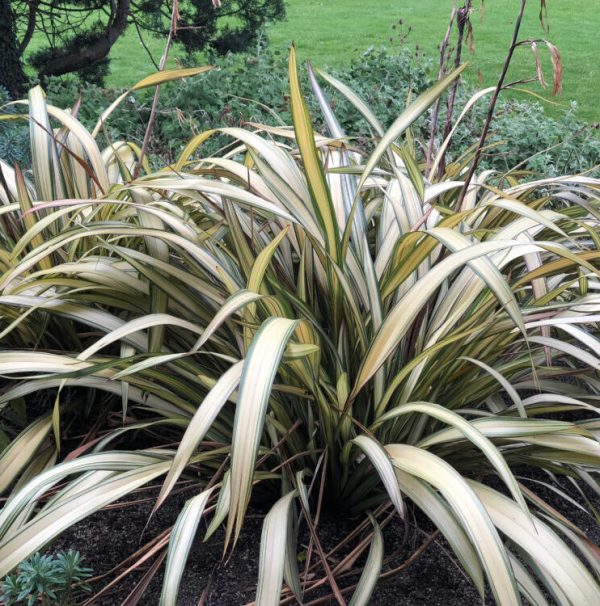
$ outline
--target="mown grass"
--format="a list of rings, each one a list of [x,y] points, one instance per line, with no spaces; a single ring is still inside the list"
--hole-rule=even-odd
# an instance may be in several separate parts
[[[274,47],[285,53],[291,41],[295,41],[301,58],[310,58],[318,65],[339,65],[349,61],[353,55],[373,45],[399,45],[399,34],[406,34],[409,26],[413,28],[405,39],[405,43],[437,58],[437,47],[444,35],[451,6],[451,0],[422,0],[415,2],[408,0],[337,0],[330,2],[319,0],[287,0],[288,19],[284,22],[270,25],[268,31]],[[527,85],[550,102],[545,104],[550,114],[555,116],[560,108],[551,104],[557,102],[566,107],[571,99],[579,103],[581,117],[591,121],[600,121],[600,107],[597,102],[600,67],[597,58],[600,53],[600,42],[597,35],[595,3],[588,0],[573,0],[548,3],[550,32],[545,34],[539,22],[539,0],[530,0],[526,11],[521,38],[538,38],[546,36],[560,49],[564,67],[564,94],[553,100],[550,89],[545,91],[536,83]],[[485,17],[481,19],[480,1],[475,1],[477,9],[472,19],[475,31],[475,54],[466,52],[464,56],[471,61],[467,76],[472,82],[487,85],[495,82],[507,49],[519,3],[515,0],[489,0],[485,4]],[[108,82],[115,86],[127,86],[155,70],[134,29],[129,31],[115,46],[112,55],[112,74]],[[509,74],[510,81],[535,75],[533,55],[527,46],[516,52]],[[146,42],[158,63],[163,44],[161,40],[149,38]],[[552,72],[548,53],[541,49],[546,78],[550,79]],[[397,25],[402,18],[403,26]]]
[[[316,64],[340,63],[371,45],[398,44],[398,33],[413,27],[405,42],[437,58],[437,48],[445,33],[452,4],[450,0],[376,0],[368,3],[363,0],[341,0],[330,2],[319,0],[288,0],[288,22],[271,26],[269,30],[273,45],[283,48],[295,36],[300,55],[312,58]],[[571,98],[579,103],[581,116],[589,120],[600,120],[600,108],[597,101],[600,66],[597,59],[600,53],[600,41],[597,35],[597,4],[588,0],[576,0],[548,2],[550,33],[545,35],[539,21],[539,0],[529,0],[520,38],[540,38],[545,36],[560,49],[564,67],[564,92],[561,98],[552,100],[566,105]],[[472,18],[475,34],[475,54],[464,53],[471,63],[467,76],[475,83],[483,78],[482,85],[495,83],[510,41],[515,18],[520,4],[517,0],[488,0],[485,4],[485,16],[481,21],[481,0],[474,0],[477,11]],[[533,56],[529,48],[525,47],[516,52],[509,74],[510,81],[535,75]],[[552,73],[548,54],[542,51],[545,74],[548,79]],[[544,92],[537,84],[530,84],[530,88],[543,94],[546,99],[551,99],[551,91]],[[397,27],[400,19],[404,21],[402,27]],[[546,104],[550,111],[553,106]]]

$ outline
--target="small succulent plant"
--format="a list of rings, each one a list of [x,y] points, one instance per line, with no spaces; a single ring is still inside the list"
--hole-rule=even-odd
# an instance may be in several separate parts
[[[21,563],[14,574],[6,576],[0,584],[0,604],[6,606],[21,605],[32,606],[39,604],[46,606],[70,606],[74,603],[72,598],[75,590],[90,592],[92,587],[84,581],[91,576],[92,570],[81,565],[82,559],[79,552],[72,550],[65,552],[60,552],[55,555],[44,555],[37,553]]]

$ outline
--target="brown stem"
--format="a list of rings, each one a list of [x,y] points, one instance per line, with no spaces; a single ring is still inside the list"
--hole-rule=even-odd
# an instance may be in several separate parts
[[[319,520],[322,504],[324,483],[327,466],[326,459],[323,463],[323,475],[321,479],[321,483],[314,523],[310,516],[310,512],[305,509],[305,506],[301,499],[301,505],[303,512],[310,534],[310,545],[315,547],[319,555],[323,569],[337,603],[341,606],[345,606],[346,603],[336,582],[328,562],[327,557],[324,551],[316,531]],[[324,455],[327,456],[327,450]],[[307,563],[309,562],[307,556]]]
[[[126,562],[133,560],[135,562],[93,596],[83,603],[83,606],[92,606],[101,597],[110,591],[110,589],[116,585],[133,571],[136,570],[155,555],[165,549],[168,545],[170,538],[172,526],[164,531],[150,542],[120,564],[119,567]],[[138,555],[142,555],[139,559],[135,559]],[[116,567],[112,570],[116,570],[118,567]],[[90,581],[93,582],[95,578]]]
[[[457,11],[456,1],[454,1],[452,10],[445,36],[439,47],[440,53],[440,63],[438,73],[438,80],[442,79],[446,72],[447,49]],[[430,133],[428,147],[426,153],[426,173],[428,175],[433,154],[434,141],[437,130],[440,103],[442,98],[438,98],[433,108],[432,112]]]
[[[167,549],[165,547],[158,557],[137,583],[129,594],[125,598],[121,604],[121,606],[137,606],[145,593],[150,583],[160,568],[167,555]]]
[[[152,53],[145,41],[139,24],[137,20],[133,14],[132,16],[132,21],[136,30],[138,38],[148,57],[157,71],[160,71],[160,66],[156,62]]]
[[[74,52],[69,51],[61,52],[41,68],[40,75],[45,78],[51,76],[58,76],[82,69],[97,61],[106,57],[115,43],[127,27],[131,0],[118,0],[111,19],[102,36],[96,39],[93,43]]]
[[[30,0],[27,21],[27,27],[18,48],[19,55],[22,56],[33,36],[35,30],[37,13],[38,7],[40,3],[40,0]]]
[[[467,0],[464,6],[458,10],[457,19],[458,38],[454,64],[455,70],[460,66],[462,58],[462,51],[464,38],[465,28],[467,26],[472,5],[472,0]],[[459,79],[456,79],[451,87],[447,103],[447,107],[446,118],[443,135],[443,141],[449,136],[452,129],[452,119]],[[439,163],[438,174],[441,177],[444,173],[446,168],[445,161],[445,152]]]
[[[368,518],[366,518],[340,541],[328,551],[325,556],[329,562],[341,549],[362,533],[369,527],[371,523]],[[323,577],[318,580],[308,580],[306,577],[303,586],[303,592],[310,591],[327,583],[327,577]],[[376,519],[392,506],[389,501],[380,505],[373,514]],[[319,568],[319,560],[309,565],[303,574],[306,576]],[[281,605],[286,604],[295,599],[293,597],[282,599]],[[387,514],[388,516],[384,522],[384,526],[395,514]],[[290,594],[289,588],[284,588],[284,594]]]
[[[406,569],[416,561],[430,546],[439,535],[439,530],[435,530],[425,541],[405,562],[396,568],[382,573],[380,579],[390,578]],[[330,602],[331,598],[331,595],[327,595],[304,603],[304,606],[315,606]],[[356,588],[358,584],[353,584],[344,588],[340,589],[341,594],[345,594],[353,592]],[[289,600],[285,600],[284,603],[289,603]]]
[[[325,449],[319,459],[315,468],[313,480],[312,480],[308,490],[309,495],[312,494],[313,489],[317,481],[317,474],[319,470],[319,466],[322,466],[322,471],[320,476],[321,480],[319,487],[319,493],[317,507],[317,514],[320,510],[320,503],[322,500],[324,476],[326,472],[328,451]],[[308,580],[308,574],[311,567],[311,564],[313,545],[312,535],[309,539],[309,544],[306,553],[306,561],[303,579],[303,592]]]
[[[152,132],[154,127],[160,95],[160,85],[157,85],[155,91],[150,114],[143,141],[138,161],[134,169],[133,176],[134,179],[138,177],[142,167],[144,158],[146,154]],[[179,18],[178,4],[178,0],[174,0],[173,2],[170,26],[165,48],[159,64],[159,71],[164,71]]]
[[[458,202],[458,211],[462,210],[463,203],[467,190],[480,161],[482,152],[486,141],[498,98],[503,86],[506,75],[511,62],[514,51],[517,46],[517,40],[527,0],[521,0],[521,5],[515,26],[511,43],[497,84],[489,106],[486,118],[479,142],[475,151],[473,161],[470,167],[461,190]]]

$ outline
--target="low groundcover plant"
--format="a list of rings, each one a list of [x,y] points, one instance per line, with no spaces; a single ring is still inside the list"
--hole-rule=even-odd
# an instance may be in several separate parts
[[[559,604],[597,604],[600,599],[598,551],[586,535],[536,494],[535,487],[566,477],[576,493],[598,492],[599,290],[600,181],[581,176],[560,176],[521,184],[518,179],[481,171],[463,191],[468,156],[450,164],[438,178],[440,151],[427,171],[416,159],[410,127],[461,73],[461,67],[414,100],[386,132],[361,99],[326,73],[322,79],[348,97],[369,123],[376,146],[366,157],[348,141],[313,74],[329,135],[314,134],[291,50],[289,78],[293,127],[220,128],[193,136],[176,163],[151,174],[135,146],[117,141],[101,152],[96,141],[115,103],[91,134],[69,113],[47,105],[40,88],[31,91],[28,102],[32,153],[31,174],[2,163],[0,278],[1,339],[0,372],[7,379],[0,405],[49,389],[56,404],[19,434],[0,456],[0,488],[9,496],[0,513],[0,577],[90,513],[162,477],[156,510],[189,472],[205,487],[187,502],[169,536],[161,605],[174,605],[186,560],[202,519],[208,522],[207,538],[224,523],[226,549],[235,547],[255,485],[274,496],[263,526],[256,603],[261,605],[310,600],[311,590],[327,582],[336,601],[352,592],[351,604],[366,604],[384,567],[383,521],[395,509],[399,524],[410,502],[422,510],[442,533],[482,597],[488,588],[498,604],[546,604],[548,594]],[[323,507],[364,520],[359,550],[367,554],[357,586],[345,587],[325,559],[313,521]],[[69,391],[88,389],[113,394],[122,423],[104,428],[83,448],[57,463],[67,421],[83,406]],[[223,154],[202,159],[202,144],[217,134],[233,141]],[[296,536],[299,524],[307,525],[312,541],[300,572]],[[190,73],[174,70],[141,82],[137,89]],[[127,449],[129,435],[146,435],[146,449]],[[535,471],[537,484],[516,477],[517,471]]]
[[[20,564],[17,573],[6,577],[0,584],[0,603],[6,606],[20,605],[25,604],[29,606],[40,604],[51,606],[72,606],[75,590],[91,591],[91,586],[84,581],[91,576],[91,569],[82,566],[80,553],[70,550],[66,552],[59,552],[56,556],[35,554]]]

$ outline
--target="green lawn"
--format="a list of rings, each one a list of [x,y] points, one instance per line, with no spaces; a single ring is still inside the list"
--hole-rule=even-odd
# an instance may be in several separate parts
[[[437,46],[443,37],[452,2],[447,0],[288,0],[288,21],[269,26],[269,35],[275,47],[285,50],[293,39],[296,43],[301,57],[309,57],[318,65],[337,65],[373,45],[398,45],[398,35],[391,27],[403,19],[403,32],[412,27],[406,43],[413,47],[418,44],[422,50],[437,57]],[[581,117],[600,122],[600,104],[598,100],[600,73],[600,40],[597,2],[589,0],[552,0],[548,3],[551,29],[548,37],[561,51],[564,69],[564,94],[554,99],[536,83],[528,84],[529,88],[565,107],[572,98],[579,103]],[[479,11],[473,17],[476,50],[474,55],[464,53],[471,63],[468,76],[472,82],[487,85],[495,82],[509,43],[519,0],[486,0],[485,18],[481,21]],[[111,85],[127,86],[154,69],[132,28],[125,37],[113,49]],[[511,81],[535,74],[533,55],[527,46],[517,51],[509,76]],[[540,0],[529,0],[521,38],[537,38],[545,36],[538,19]],[[541,48],[546,77],[549,81],[552,73],[548,52]],[[157,60],[163,45],[159,40],[148,40]],[[551,104],[546,104],[550,113],[554,113]],[[480,7],[480,0],[475,0],[476,7]]]
[[[390,44],[390,37],[398,38],[391,26],[402,18],[405,33],[408,26],[413,26],[406,43],[437,55],[437,48],[445,33],[452,2],[448,0],[288,0],[288,22],[271,26],[269,31],[274,45],[283,48],[293,39],[304,57],[310,56],[316,64],[337,63],[345,61],[353,54],[373,45]],[[561,51],[564,69],[564,92],[561,98],[553,100],[566,104],[571,99],[578,100],[581,116],[590,120],[600,120],[600,42],[598,2],[587,0],[551,0],[547,2],[550,20],[550,33],[546,35],[538,22],[540,0],[529,0],[520,38],[538,38],[547,36]],[[479,71],[483,76],[483,85],[495,83],[511,38],[514,22],[520,2],[516,0],[486,0],[483,23],[479,12],[473,15],[476,48],[474,56],[464,55],[470,59],[469,76],[473,82],[479,81]],[[517,51],[509,76],[511,80],[533,76],[535,72],[533,56],[529,48],[522,48]],[[552,73],[548,53],[543,49],[546,78],[550,78]],[[528,86],[548,98],[553,98],[536,83]],[[481,0],[475,0],[474,4],[480,8]]]

